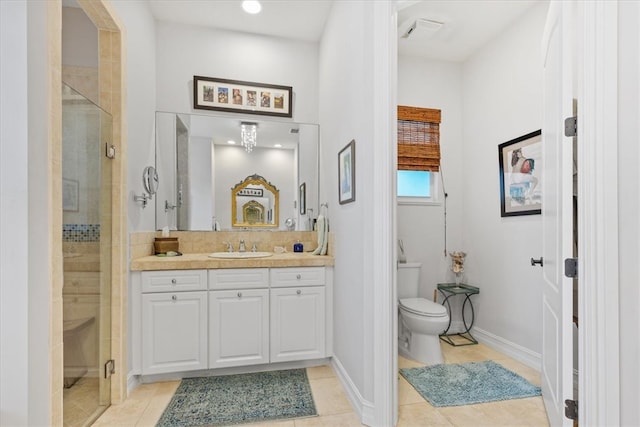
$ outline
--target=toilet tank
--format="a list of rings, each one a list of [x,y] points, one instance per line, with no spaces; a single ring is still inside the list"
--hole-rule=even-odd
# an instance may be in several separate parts
[[[421,263],[399,263],[397,271],[397,297],[398,299],[418,297],[419,278]]]

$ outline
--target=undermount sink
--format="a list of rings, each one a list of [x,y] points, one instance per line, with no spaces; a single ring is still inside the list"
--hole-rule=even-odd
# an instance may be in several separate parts
[[[271,252],[215,252],[208,255],[208,257],[214,258],[235,259],[261,258],[265,257],[269,257],[273,255]]]

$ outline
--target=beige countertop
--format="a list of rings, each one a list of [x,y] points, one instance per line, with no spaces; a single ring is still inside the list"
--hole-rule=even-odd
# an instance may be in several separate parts
[[[180,256],[170,257],[161,257],[153,255],[135,259],[131,261],[131,271],[161,270],[200,269],[256,268],[283,267],[331,266],[335,265],[333,256],[325,256],[313,255],[310,253],[294,253],[288,252],[280,254],[274,254],[270,257],[241,259],[222,259],[209,257],[207,253],[186,253]]]

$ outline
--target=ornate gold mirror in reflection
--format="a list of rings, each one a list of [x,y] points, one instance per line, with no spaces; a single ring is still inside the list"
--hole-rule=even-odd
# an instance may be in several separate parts
[[[263,177],[259,175],[255,174],[249,176],[235,186],[231,190],[231,215],[233,227],[278,227],[279,223],[279,190]]]

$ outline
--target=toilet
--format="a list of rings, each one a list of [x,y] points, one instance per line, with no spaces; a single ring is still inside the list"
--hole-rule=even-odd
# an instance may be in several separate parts
[[[427,299],[418,297],[420,263],[404,263],[398,264],[397,281],[397,288],[399,315],[398,348],[401,356],[429,365],[444,363],[440,346],[439,334],[447,328],[450,319],[445,307]]]

